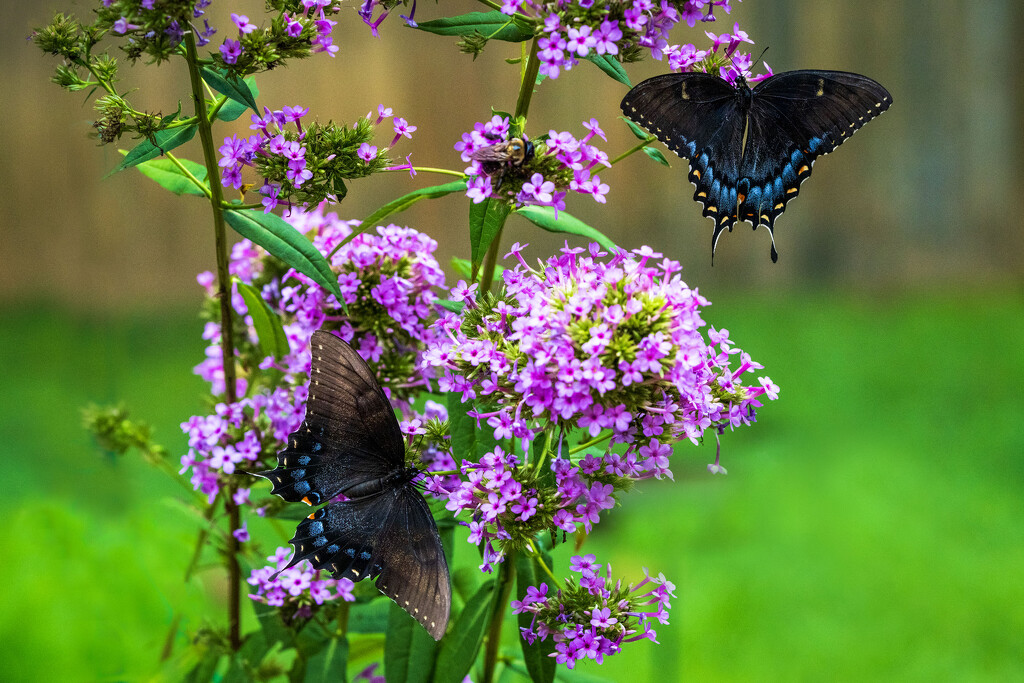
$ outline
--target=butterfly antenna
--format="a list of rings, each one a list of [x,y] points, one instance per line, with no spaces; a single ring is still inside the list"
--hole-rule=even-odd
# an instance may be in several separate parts
[[[767,52],[768,47],[766,46],[762,51],[762,52],[757,59],[752,62],[752,66],[754,65],[753,64],[761,60],[766,52]]]

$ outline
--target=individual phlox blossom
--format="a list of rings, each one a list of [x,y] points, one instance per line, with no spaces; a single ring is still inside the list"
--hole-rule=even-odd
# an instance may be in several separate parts
[[[423,356],[438,374],[438,389],[460,392],[464,400],[477,399],[479,414],[494,431],[495,438],[531,439],[549,423],[560,429],[583,429],[592,437],[607,436],[609,445],[627,444],[626,453],[606,452],[597,468],[616,475],[638,478],[672,476],[667,464],[672,442],[688,439],[696,443],[708,428],[718,425],[736,426],[750,422],[762,396],[770,396],[765,382],[746,387],[742,379],[760,367],[730,341],[727,332],[714,330],[712,341],[704,339],[702,309],[710,303],[681,279],[678,264],[647,248],[607,255],[596,243],[585,249],[568,247],[532,269],[521,256],[522,245],[515,244],[510,253],[519,263],[503,272],[504,288],[497,297],[464,307]]]
[[[274,186],[278,190],[265,192],[269,196],[276,197],[283,182],[296,189],[313,177],[305,158],[306,149],[302,142],[305,136],[300,119],[310,111],[303,107],[286,107],[279,111],[264,110],[264,116],[253,114],[251,128],[259,133],[243,139],[233,135],[224,139],[224,143],[219,149],[221,157],[218,163],[222,169],[222,185],[239,189],[242,183],[241,174],[244,167],[256,167],[258,162],[262,173],[269,173],[271,177],[266,180],[267,186]],[[287,124],[294,124],[296,128],[294,132],[286,129]],[[267,206],[267,213],[277,205],[275,201],[272,206]],[[278,181],[274,185],[271,180]]]
[[[592,137],[606,138],[596,119],[583,123],[588,133],[579,140],[569,132],[550,131],[547,138],[530,142],[534,151],[530,158],[515,159],[506,151],[513,137],[508,118],[495,115],[489,121],[475,124],[473,130],[463,134],[455,146],[463,161],[469,163],[464,172],[470,176],[466,194],[475,204],[493,196],[501,196],[517,206],[534,205],[564,209],[567,190],[590,196],[602,204],[609,189],[596,174],[596,167],[611,166],[607,154],[591,143]],[[507,161],[491,160],[503,148]],[[527,144],[526,138],[520,135],[518,144]]]
[[[287,607],[292,618],[309,617],[313,606],[337,599],[352,602],[356,599],[352,592],[354,584],[348,578],[338,579],[329,578],[318,570],[314,570],[308,561],[302,560],[294,566],[286,569],[292,550],[286,547],[279,547],[275,553],[267,558],[272,564],[252,570],[247,580],[254,590],[249,595],[250,599],[275,607]]]
[[[646,578],[637,584],[624,585],[621,579],[613,580],[611,566],[596,563],[593,555],[572,558],[571,570],[580,576],[567,578],[565,586],[551,593],[549,584],[528,587],[523,600],[514,600],[511,605],[514,613],[532,615],[530,626],[520,628],[522,637],[530,643],[552,637],[556,650],[550,655],[570,669],[581,659],[592,659],[599,664],[608,656],[618,654],[625,643],[648,639],[657,643],[654,624],[667,624],[673,585],[662,576],[652,577],[644,570]]]

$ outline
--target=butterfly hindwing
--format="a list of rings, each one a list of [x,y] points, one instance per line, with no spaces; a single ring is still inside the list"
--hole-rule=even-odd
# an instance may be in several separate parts
[[[315,568],[332,572],[335,578],[347,578],[355,582],[368,577],[376,580],[377,587],[419,622],[437,640],[444,635],[450,613],[451,591],[449,572],[436,524],[424,499],[410,482],[363,498],[333,503],[318,510],[300,523],[290,543],[296,548],[288,568],[305,559]]]
[[[385,528],[387,537],[402,539],[402,543],[387,543],[381,550],[380,561],[381,571],[377,581],[377,587],[411,615],[437,640],[444,635],[449,617],[451,598],[451,589],[449,571],[437,527],[426,501],[410,484],[404,487]]]
[[[278,466],[273,471],[257,473],[271,480],[274,485],[273,492],[290,502],[304,501],[314,506],[330,500],[350,487],[386,476],[391,471],[404,466],[404,445],[399,425],[389,401],[377,383],[369,367],[356,351],[333,334],[317,330],[311,338],[312,361],[305,419],[299,430],[289,436],[286,448],[278,454]]]
[[[703,214],[716,222],[711,244],[713,255],[720,234],[739,220],[766,226],[772,234],[772,261],[778,260],[773,237],[774,222],[799,191],[800,184],[810,175],[816,157],[831,152],[865,123],[887,109],[893,100],[885,88],[871,79],[858,74],[837,71],[805,70],[779,73],[761,82],[752,91],[741,78],[735,89],[718,76],[701,73],[676,73],[657,76],[639,84],[625,96],[621,106],[625,115],[647,129],[677,154],[690,160],[689,178],[696,187],[694,198],[704,206]]]

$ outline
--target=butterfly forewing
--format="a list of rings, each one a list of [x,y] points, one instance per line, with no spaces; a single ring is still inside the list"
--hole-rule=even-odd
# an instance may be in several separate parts
[[[330,500],[350,487],[381,478],[404,465],[404,447],[400,428],[391,405],[377,383],[371,370],[357,352],[334,335],[317,330],[311,339],[312,361],[305,419],[299,430],[289,436],[286,448],[278,454],[278,466],[274,471],[259,473],[274,483],[273,492],[292,502],[304,501],[314,505]]]

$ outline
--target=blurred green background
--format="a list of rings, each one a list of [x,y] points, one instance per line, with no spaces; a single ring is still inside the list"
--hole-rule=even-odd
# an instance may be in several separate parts
[[[643,642],[586,671],[615,680],[1024,680],[1024,295],[1024,229],[1020,218],[1023,6],[1013,0],[895,3],[885,0],[748,0],[711,27],[675,31],[676,41],[703,44],[703,28],[726,32],[738,20],[775,69],[832,68],[864,72],[886,85],[895,97],[892,109],[824,161],[777,227],[780,263],[770,264],[765,231],[726,234],[710,268],[710,227],[692,200],[682,161],[667,170],[636,157],[601,175],[612,188],[607,207],[576,200],[568,209],[627,247],[649,244],[685,265],[685,278],[713,301],[708,322],[727,329],[782,388],[780,400],[762,409],[757,425],[722,438],[727,478],[707,475],[715,445],[679,447],[673,481],[642,486],[606,517],[586,546],[625,579],[639,578],[644,565],[677,584],[671,624],[658,629],[659,646]],[[133,459],[113,460],[100,453],[80,427],[80,408],[90,402],[125,402],[176,456],[187,448],[177,424],[202,410],[202,383],[189,373],[202,357],[195,272],[212,268],[212,235],[202,203],[170,196],[135,173],[102,178],[118,161],[117,151],[89,140],[90,101],[46,83],[54,64],[23,38],[57,9],[87,16],[91,2],[4,2],[0,8],[7,122],[0,130],[0,179],[7,195],[0,240],[0,359],[2,363],[0,540],[8,555],[0,570],[0,679],[135,680],[153,672],[176,614],[191,632],[223,616],[224,582],[213,568],[181,582],[194,534],[177,483]],[[351,121],[384,102],[420,128],[395,150],[420,165],[462,168],[452,144],[490,109],[514,106],[517,69],[503,63],[514,49],[495,43],[475,62],[457,53],[451,40],[413,32],[389,17],[378,42],[356,18],[354,1],[336,30],[337,60],[320,57],[259,78],[262,105],[307,105],[319,118]],[[608,134],[612,157],[633,143],[617,116],[623,88],[586,63],[536,92],[527,132],[582,131],[579,122],[596,116]],[[467,255],[464,200],[450,198],[420,204],[399,219],[439,239],[439,259]],[[126,86],[138,86],[141,106],[170,112],[185,95],[186,75],[175,64],[124,71]],[[354,182],[339,214],[359,218],[398,194],[439,180],[395,174]],[[538,257],[551,253],[560,241],[517,221],[505,238],[529,243]],[[419,20],[478,8],[474,2],[420,3]],[[230,10],[262,17],[258,2],[215,3],[214,24],[225,27]],[[649,61],[627,67],[634,83],[666,67]]]

